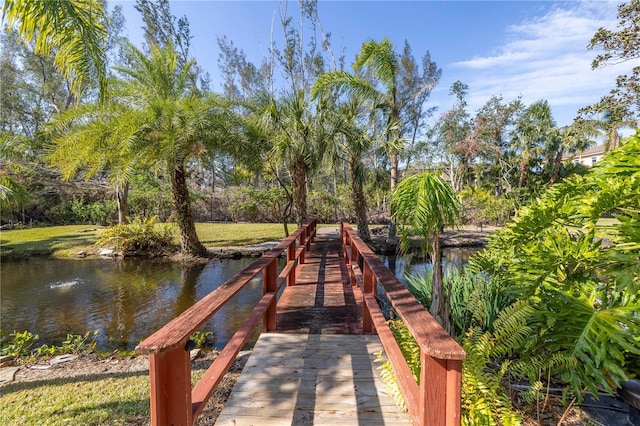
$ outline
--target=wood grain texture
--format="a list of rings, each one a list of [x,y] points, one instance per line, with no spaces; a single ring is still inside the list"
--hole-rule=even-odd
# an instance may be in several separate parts
[[[377,336],[350,335],[268,333],[260,337],[224,409],[216,421],[217,425],[412,425],[410,417],[395,405],[385,385],[381,380],[374,359],[382,347]]]

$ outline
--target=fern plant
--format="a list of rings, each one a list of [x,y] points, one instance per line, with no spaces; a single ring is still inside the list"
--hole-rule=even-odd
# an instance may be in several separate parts
[[[512,362],[509,357],[515,349],[521,347],[531,334],[531,329],[527,324],[534,311],[526,302],[518,302],[504,309],[495,320],[493,333],[472,327],[461,339],[461,343],[467,354],[463,363],[462,382],[462,425],[517,425],[522,424],[521,416],[512,407],[508,392],[501,384],[511,369]],[[421,365],[419,347],[402,321],[396,320],[388,322],[415,379],[419,383]],[[406,409],[405,403],[389,362],[385,361],[380,367],[382,379],[387,385],[396,403]],[[378,361],[382,363],[383,359],[379,354]]]
[[[115,246],[117,250],[121,251],[124,257],[133,256],[146,256],[151,257],[163,255],[173,242],[174,238],[175,228],[174,224],[157,224],[157,216],[153,216],[147,219],[139,218],[134,218],[127,224],[118,224],[100,231],[96,245],[105,246]]]

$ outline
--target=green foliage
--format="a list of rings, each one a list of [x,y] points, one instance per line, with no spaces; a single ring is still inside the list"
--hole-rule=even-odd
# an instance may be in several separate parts
[[[515,425],[522,424],[521,416],[513,410],[509,396],[502,384],[510,369],[511,362],[507,357],[524,344],[530,337],[532,330],[527,324],[534,310],[524,302],[518,302],[513,305],[504,309],[495,321],[493,333],[488,331],[483,332],[479,329],[471,327],[462,340],[462,346],[467,355],[463,363],[462,392],[462,425]]]
[[[513,222],[492,237],[486,249],[471,260],[471,270],[503,284],[508,297],[527,301],[535,310],[532,339],[520,348],[519,353],[523,360],[531,360],[548,365],[552,374],[559,374],[568,387],[579,396],[586,390],[596,393],[600,390],[611,392],[630,376],[628,363],[640,355],[640,267],[638,260],[640,244],[640,138],[637,134],[625,145],[611,152],[585,176],[574,176],[552,187],[529,206],[520,210]],[[554,357],[575,360],[575,368],[563,369]],[[603,221],[613,215],[616,219]]]
[[[118,224],[101,231],[95,244],[103,246],[115,246],[122,252],[124,257],[131,256],[142,255],[151,257],[165,254],[173,242],[174,238],[175,228],[174,224],[157,224],[157,215],[147,219],[135,218],[128,224]]]
[[[88,332],[83,335],[79,335],[67,334],[66,340],[62,342],[61,346],[57,347],[55,351],[66,354],[77,354],[85,352],[89,352],[95,350],[96,344],[96,338],[99,332],[97,330],[92,333]]]
[[[245,221],[254,223],[267,222],[277,223],[282,222],[283,218],[288,213],[287,208],[289,201],[288,195],[284,189],[276,187],[262,189],[243,186],[229,188],[221,192],[227,204],[227,209],[233,221],[236,222]]]
[[[0,340],[1,346],[0,351],[0,355],[7,355],[16,358],[27,357],[31,354],[31,350],[33,346],[40,337],[26,330],[22,332],[13,332],[10,336],[11,340],[6,340],[0,331]]]
[[[462,213],[463,221],[468,224],[479,224],[502,225],[508,221],[513,214],[516,208],[516,203],[515,199],[504,196],[495,196],[491,190],[483,187],[476,188],[472,187],[464,188],[459,194],[462,202]]]
[[[207,344],[210,337],[213,336],[213,332],[205,332],[197,331],[192,334],[191,335],[189,339],[193,341],[196,345],[196,347],[201,348],[205,347]]]
[[[71,212],[75,215],[74,222],[99,224],[102,225],[106,225],[110,216],[115,212],[117,208],[115,200],[107,200],[99,201],[89,204],[85,203],[84,197],[74,197],[70,204]]]
[[[456,337],[462,337],[471,326],[483,330],[493,330],[493,324],[499,313],[512,301],[506,295],[497,280],[488,280],[480,274],[466,274],[455,271],[444,278],[444,287],[446,291],[451,293],[449,299],[450,304],[449,308],[453,325],[452,334]],[[406,276],[407,288],[412,294],[425,308],[430,309],[432,293],[432,279],[431,275]]]
[[[40,337],[26,330],[22,332],[15,332],[10,335],[10,339],[5,339],[3,334],[0,330],[0,355],[6,355],[11,356],[17,359],[27,359],[32,357],[51,356],[57,354],[78,354],[95,350],[96,344],[95,338],[98,334],[98,330],[92,333],[87,332],[83,335],[79,335],[67,334],[66,340],[57,346],[44,344],[34,348]]]

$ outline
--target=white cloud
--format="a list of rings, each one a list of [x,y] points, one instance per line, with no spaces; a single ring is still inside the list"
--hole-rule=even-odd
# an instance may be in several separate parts
[[[510,26],[506,30],[506,39],[502,45],[493,47],[491,54],[453,63],[450,69],[455,80],[460,80],[469,85],[468,99],[470,111],[478,110],[492,95],[503,95],[506,101],[521,95],[526,105],[541,99],[547,99],[554,110],[554,115],[559,125],[570,124],[578,109],[597,101],[614,87],[616,76],[630,70],[631,64],[625,64],[592,70],[591,62],[597,53],[587,49],[588,42],[599,27],[614,29],[617,25],[616,12],[616,3],[602,2],[577,2],[555,5],[544,14]]]

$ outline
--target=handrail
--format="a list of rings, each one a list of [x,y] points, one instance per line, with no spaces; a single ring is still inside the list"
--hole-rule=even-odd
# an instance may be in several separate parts
[[[317,221],[313,220],[304,225],[238,274],[213,291],[140,343],[135,350],[138,354],[149,354],[151,421],[153,425],[191,425],[198,416],[235,359],[244,344],[262,319],[264,332],[274,331],[276,327],[276,314],[277,294],[284,284],[294,285],[296,265],[304,263],[304,257],[315,237]],[[263,273],[263,295],[241,327],[232,337],[193,389],[191,387],[191,366],[189,352],[193,345],[189,339],[190,335],[200,327],[250,281],[261,272]],[[285,250],[287,258],[286,264],[278,274],[276,260]]]
[[[361,288],[363,295],[363,332],[378,334],[388,359],[393,369],[414,424],[433,426],[460,426],[461,384],[462,361],[466,356],[465,352],[416,299],[411,294],[370,248],[361,240],[347,222],[341,222],[341,237],[344,256],[350,271],[351,285]],[[376,299],[378,284],[382,288],[395,311],[401,318],[420,348],[421,371],[419,381],[416,382],[386,321]]]

